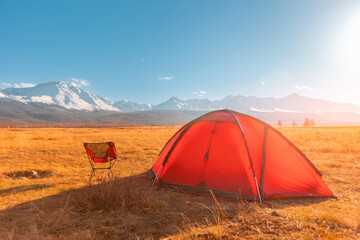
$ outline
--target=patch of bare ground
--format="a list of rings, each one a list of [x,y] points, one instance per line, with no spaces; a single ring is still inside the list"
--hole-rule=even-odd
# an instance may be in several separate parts
[[[5,173],[6,176],[14,180],[15,179],[25,179],[23,180],[32,179],[37,179],[49,177],[53,174],[51,171],[47,170],[27,170],[25,171],[17,171],[9,172]]]
[[[260,204],[190,195],[162,189],[152,186],[147,177],[141,173],[149,169],[163,146],[179,127],[128,127],[130,128],[88,129],[0,129],[0,140],[2,144],[0,151],[0,158],[2,162],[0,169],[0,239],[359,239],[360,210],[359,205],[360,193],[359,189],[360,149],[357,144],[360,140],[360,127],[331,127],[293,128],[282,127],[278,129],[299,147],[323,174],[323,178],[339,199],[316,198],[278,199],[266,201],[273,208]],[[90,166],[82,145],[83,142],[100,142],[109,140],[114,142],[121,157],[114,167],[115,180],[110,181],[100,178],[89,185]],[[49,172],[51,176],[41,178],[33,177],[21,178],[25,173],[31,170]]]

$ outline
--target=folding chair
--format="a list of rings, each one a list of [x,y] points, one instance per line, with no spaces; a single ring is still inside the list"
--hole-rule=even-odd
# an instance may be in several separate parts
[[[92,177],[96,176],[95,175],[95,170],[104,170],[108,169],[109,171],[109,178],[113,175],[112,171],[112,167],[115,163],[118,157],[115,146],[113,142],[107,142],[105,143],[84,143],[84,146],[86,151],[92,168],[92,172],[89,180],[91,181]],[[107,165],[107,167],[103,166]]]

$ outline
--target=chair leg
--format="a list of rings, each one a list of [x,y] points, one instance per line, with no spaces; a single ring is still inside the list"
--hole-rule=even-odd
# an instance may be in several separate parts
[[[113,179],[113,173],[111,169],[109,169],[109,179]]]
[[[91,183],[91,179],[95,176],[95,170],[93,168],[91,175],[89,179],[90,184]]]

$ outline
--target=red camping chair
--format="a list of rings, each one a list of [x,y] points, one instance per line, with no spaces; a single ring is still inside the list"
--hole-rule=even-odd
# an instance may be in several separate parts
[[[114,143],[112,142],[108,142],[104,143],[84,143],[84,146],[86,151],[92,168],[92,172],[90,178],[90,179],[95,176],[95,170],[104,170],[108,169],[109,171],[109,178],[114,175],[113,174],[111,168],[115,163],[118,157],[115,147]]]

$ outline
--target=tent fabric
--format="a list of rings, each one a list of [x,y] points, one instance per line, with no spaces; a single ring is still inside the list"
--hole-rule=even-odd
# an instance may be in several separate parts
[[[321,177],[321,174],[305,155],[289,140],[278,131],[264,122],[253,117],[230,110],[219,110],[205,114],[183,126],[166,144],[160,153],[152,168],[147,172],[152,181],[160,186],[190,193],[233,198],[240,198],[246,200],[256,200],[260,198],[268,198],[314,196],[334,196]]]

